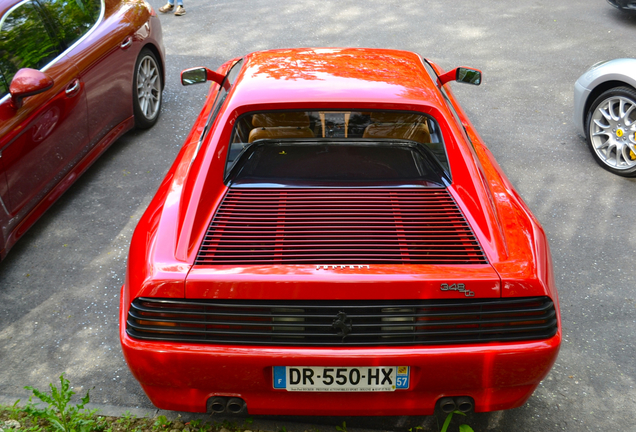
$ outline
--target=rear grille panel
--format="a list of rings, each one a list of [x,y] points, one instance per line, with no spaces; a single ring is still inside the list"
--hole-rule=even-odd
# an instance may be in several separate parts
[[[133,339],[218,344],[276,346],[397,346],[463,344],[541,340],[554,336],[557,331],[557,318],[553,302],[547,296],[534,298],[502,299],[387,301],[259,301],[181,300],[138,298],[132,303],[127,320],[127,333]]]
[[[356,189],[230,188],[210,224],[195,261],[195,265],[238,264],[484,264],[488,262],[473,232],[449,192],[444,188],[408,188]]]

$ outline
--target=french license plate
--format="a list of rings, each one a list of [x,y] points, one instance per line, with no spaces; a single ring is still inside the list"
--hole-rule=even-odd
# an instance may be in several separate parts
[[[273,388],[291,391],[322,392],[376,392],[400,390],[409,388],[410,376],[410,366],[390,366],[370,367],[366,366],[356,367],[317,367],[273,366]]]

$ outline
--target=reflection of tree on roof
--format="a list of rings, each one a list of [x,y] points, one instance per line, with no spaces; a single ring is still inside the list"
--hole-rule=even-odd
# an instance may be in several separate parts
[[[402,97],[410,95],[420,99],[425,92],[422,74],[424,68],[420,66],[420,61],[414,53],[396,51],[384,52],[380,50],[350,49],[308,49],[306,50],[279,50],[258,53],[257,58],[251,63],[249,72],[252,76],[261,75],[265,77],[280,80],[328,80],[328,76],[361,80],[372,82],[379,82],[403,87]]]

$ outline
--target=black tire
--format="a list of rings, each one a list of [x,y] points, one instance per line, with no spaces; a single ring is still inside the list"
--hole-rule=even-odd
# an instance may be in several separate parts
[[[143,48],[140,53],[135,64],[133,83],[133,106],[135,122],[135,126],[140,129],[147,129],[153,126],[157,121],[161,110],[162,98],[162,91],[163,87],[161,69],[156,56],[149,48]]]
[[[636,177],[636,91],[628,87],[615,87],[604,92],[594,100],[586,116],[586,138],[588,146],[597,163],[605,169],[617,175],[625,177]]]

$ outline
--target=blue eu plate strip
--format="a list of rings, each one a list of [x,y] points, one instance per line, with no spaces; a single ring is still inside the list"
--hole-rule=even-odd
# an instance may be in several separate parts
[[[410,373],[410,367],[404,366],[399,366],[397,369],[396,389],[409,389]]]
[[[277,389],[285,389],[286,387],[286,367],[282,366],[274,366],[273,369],[274,388]]]

